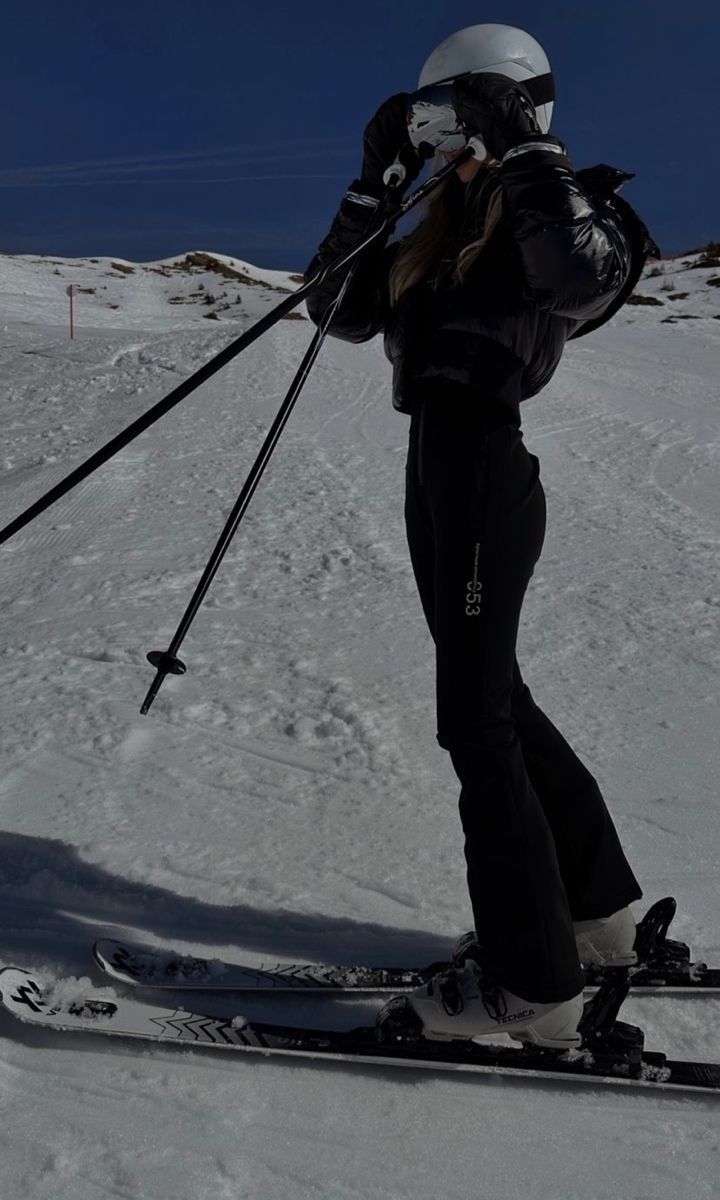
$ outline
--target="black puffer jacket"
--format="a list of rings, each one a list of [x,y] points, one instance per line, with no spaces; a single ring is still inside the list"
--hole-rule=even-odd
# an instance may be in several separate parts
[[[389,305],[388,274],[402,241],[372,249],[361,263],[331,327],[331,335],[353,342],[364,342],[384,330],[386,354],[393,364],[393,403],[398,410],[411,413],[424,396],[458,387],[475,390],[488,412],[488,427],[508,421],[520,425],[519,402],[534,395],[549,381],[557,367],[566,341],[599,327],[619,309],[634,288],[647,258],[661,253],[632,207],[614,192],[633,175],[605,165],[575,172],[562,141],[539,133],[511,151],[496,172],[480,171],[467,187],[452,175],[448,196],[458,212],[455,230],[443,253],[443,263],[435,278],[406,289],[395,308]],[[358,180],[347,193],[330,230],[306,271],[307,279],[353,245],[366,233],[376,200],[363,194]],[[503,193],[502,217],[486,246],[459,286],[451,281],[449,269],[461,248],[477,238],[483,228],[488,196],[499,179]],[[317,324],[340,288],[342,272],[330,278],[306,301],[311,318]]]

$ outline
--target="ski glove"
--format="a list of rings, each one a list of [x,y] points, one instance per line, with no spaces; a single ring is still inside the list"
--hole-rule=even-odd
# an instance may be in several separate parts
[[[510,149],[534,135],[541,134],[533,102],[526,88],[520,83],[498,73],[484,72],[461,76],[455,80],[453,87],[455,111],[468,136],[479,135],[490,155],[500,161]]]
[[[360,182],[365,190],[379,200],[386,190],[382,175],[398,157],[408,172],[400,190],[405,190],[420,173],[424,162],[409,140],[407,125],[407,93],[398,93],[384,102],[364,130],[364,156]]]

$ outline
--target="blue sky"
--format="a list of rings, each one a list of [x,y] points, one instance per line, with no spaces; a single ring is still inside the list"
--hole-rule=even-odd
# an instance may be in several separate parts
[[[225,252],[267,267],[303,270],[333,216],[345,186],[359,171],[362,128],[382,100],[397,91],[413,91],[420,66],[436,44],[455,30],[481,21],[525,27],[545,46],[556,77],[557,96],[552,131],[565,141],[577,169],[603,160],[638,174],[622,193],[637,209],[666,253],[683,251],[720,237],[718,145],[720,10],[717,0],[601,0],[480,4],[442,0],[289,3],[285,0],[127,0],[122,4],[4,0],[0,120],[4,153],[0,169],[0,251],[69,255],[111,254],[144,261],[196,248]]]

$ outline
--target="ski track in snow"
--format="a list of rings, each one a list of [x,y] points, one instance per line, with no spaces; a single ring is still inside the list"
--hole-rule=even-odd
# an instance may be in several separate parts
[[[243,961],[421,962],[446,955],[452,939],[470,925],[454,773],[435,740],[433,655],[405,547],[402,511],[407,424],[389,405],[389,369],[379,345],[327,344],[183,649],[188,676],[168,678],[147,719],[138,710],[153,674],[144,654],[167,645],[308,342],[308,322],[286,320],[0,550],[2,884],[0,890],[2,961],[102,982],[88,955],[94,937],[123,934]],[[150,1049],[31,1030],[0,1014],[2,1200],[99,1200],[106,1197],[189,1200],[392,1200],[479,1195],[488,1200],[712,1200],[717,1194],[717,1107],[713,1101],[574,1088],[222,1057],[200,1050]],[[702,286],[708,272],[686,271],[681,284],[695,289],[673,308],[705,316],[664,328],[656,311],[628,307],[606,329],[570,345],[552,385],[522,409],[526,442],[539,457],[549,507],[546,545],[526,598],[519,659],[532,690],[599,779],[646,894],[637,911],[668,892],[680,899],[674,933],[718,963],[718,610],[720,412],[716,394],[720,331]],[[0,511],[8,520],[235,337],[243,324],[206,322],[190,308],[167,310],[165,299],[214,276],[117,278],[107,267],[3,258],[7,316],[0,343],[6,437],[0,462]],[[718,1001],[632,1000],[622,1015],[646,1027],[646,1045],[680,1056],[718,1058]],[[203,999],[203,1009],[348,1027],[373,1017],[372,1001],[276,996]],[[96,306],[74,344],[54,320],[55,290],[80,268],[119,309]],[[279,294],[240,284],[243,322],[256,318]]]

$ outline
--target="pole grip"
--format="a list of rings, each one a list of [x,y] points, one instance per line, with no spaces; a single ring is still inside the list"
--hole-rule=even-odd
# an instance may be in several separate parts
[[[406,168],[398,156],[391,165],[385,171],[383,175],[383,183],[388,188],[393,188],[403,184],[407,176],[407,172]]]

